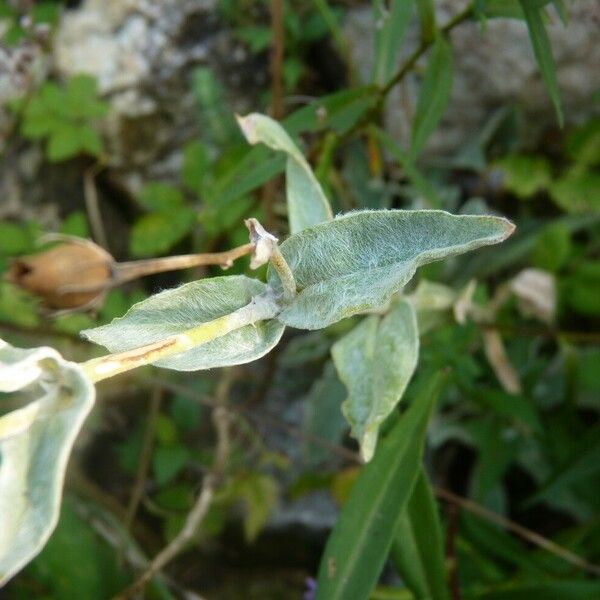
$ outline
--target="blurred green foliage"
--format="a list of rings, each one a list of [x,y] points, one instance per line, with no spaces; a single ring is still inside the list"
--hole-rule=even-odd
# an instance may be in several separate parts
[[[23,13],[18,7],[18,3],[12,2],[9,0],[0,0],[0,19],[7,24],[7,28],[3,36],[3,40],[7,45],[11,46],[16,44],[27,37],[28,31],[23,25],[22,19]],[[34,3],[29,7],[30,9],[27,13],[31,21],[32,25],[43,25],[52,27],[58,22],[61,5],[60,1],[47,0]]]
[[[101,136],[93,127],[93,122],[107,115],[109,106],[106,102],[99,100],[95,78],[85,75],[79,75],[70,79],[64,87],[52,82],[46,82],[25,103],[23,107],[22,133],[26,138],[47,140],[46,153],[49,160],[55,162],[71,158],[82,152],[98,157],[101,153],[103,148]]]
[[[282,124],[307,154],[336,211],[364,208],[441,208],[454,212],[503,212],[518,224],[517,234],[502,247],[423,269],[418,276],[460,292],[471,278],[477,279],[473,305],[488,311],[497,291],[525,268],[535,267],[554,278],[558,304],[553,321],[540,323],[511,296],[492,317],[522,387],[519,393],[506,392],[486,354],[481,322],[456,323],[450,310],[424,316],[419,373],[406,395],[412,399],[432,372],[450,370],[429,428],[426,461],[432,479],[504,517],[523,524],[595,564],[600,563],[600,426],[600,118],[553,131],[553,147],[523,138],[518,107],[503,107],[450,161],[433,163],[424,152],[447,107],[452,83],[452,44],[431,14],[432,2],[414,2],[410,12],[389,11],[396,20],[379,29],[379,65],[372,82],[345,84],[329,94],[310,88],[316,78],[309,50],[324,39],[339,50],[340,23],[348,4],[286,1],[284,81],[287,95],[310,93],[318,98],[288,113]],[[262,534],[278,504],[306,500],[323,492],[340,504],[349,497],[358,471],[334,449],[349,446],[339,406],[346,393],[329,360],[330,345],[356,324],[352,319],[319,332],[291,333],[266,371],[241,370],[243,382],[233,395],[236,433],[223,487],[206,518],[188,558],[200,562],[213,550],[227,569],[227,556],[214,548],[230,539],[232,522],[247,543],[273,544]],[[221,250],[247,241],[243,218],[265,218],[265,184],[284,171],[283,157],[263,147],[248,147],[237,129],[226,90],[213,69],[198,67],[189,81],[198,106],[199,137],[181,147],[182,167],[176,181],[144,181],[127,222],[129,258]],[[87,440],[95,464],[85,467],[90,479],[125,506],[140,466],[146,428],[155,427],[148,472],[135,523],[150,526],[162,545],[176,536],[195,501],[199,478],[215,457],[208,409],[197,399],[214,396],[217,374],[208,372],[187,380],[172,378],[193,394],[167,390],[157,416],[149,415],[144,404],[151,393],[142,378],[112,393],[126,398],[121,409],[101,402]],[[590,599],[600,596],[599,583],[580,568],[463,509],[458,517],[441,502],[437,504],[445,535],[452,536],[457,576],[464,598]],[[10,597],[108,598],[124,589],[134,572],[118,564],[119,547],[101,540],[81,509],[103,497],[73,485],[57,530],[47,548],[9,588]],[[24,140],[43,144],[49,162],[63,161],[83,153],[102,163],[103,145],[97,126],[110,110],[92,77],[82,75],[65,82],[47,81],[14,106]],[[45,336],[70,348],[75,357],[89,352],[76,341],[79,329],[108,322],[166,283],[161,279],[111,291],[98,313],[47,318],[34,297],[4,280],[0,281],[0,325],[3,337]],[[382,127],[380,87],[396,75],[399,65],[386,54],[403,36],[403,19],[419,19],[421,32],[435,47],[424,63],[411,134],[403,140],[392,139]],[[484,24],[495,17],[526,18],[536,58],[558,115],[562,115],[552,56],[546,33],[549,9],[563,15],[563,3],[532,0],[473,0],[473,16]],[[266,57],[271,43],[268,3],[248,0],[241,11],[237,2],[221,1],[219,16],[253,55]],[[38,251],[43,228],[37,220],[13,218],[0,222],[0,272],[6,272],[12,258]],[[276,386],[281,407],[302,396],[303,421],[293,424],[261,403]],[[61,233],[90,237],[84,206],[61,212]],[[6,40],[15,45],[26,35],[11,4],[1,2],[0,18],[10,18]],[[59,3],[39,2],[33,10],[34,21],[54,23],[59,16]],[[286,234],[283,196],[277,188],[271,208],[276,233]],[[374,590],[372,598],[414,598],[398,577],[393,586]],[[270,418],[295,429],[292,443],[269,446],[282,429],[270,430]],[[315,576],[316,555],[294,566],[305,575]],[[250,413],[244,412],[244,398],[265,385]],[[150,597],[172,597],[168,591],[153,589]],[[265,107],[271,96],[266,84],[260,97]],[[251,554],[235,536],[236,551]],[[142,552],[150,557],[158,548],[148,545]]]

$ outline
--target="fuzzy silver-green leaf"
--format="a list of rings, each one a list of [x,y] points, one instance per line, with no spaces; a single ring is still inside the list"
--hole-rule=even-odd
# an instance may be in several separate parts
[[[353,212],[294,234],[279,247],[294,274],[299,294],[284,308],[277,318],[287,325],[305,329],[319,329],[363,311],[382,307],[410,280],[419,266],[484,246],[498,243],[509,237],[515,226],[503,217],[454,215],[438,210],[378,210]],[[276,290],[280,285],[276,273],[270,268],[268,281]]]
[[[251,144],[262,143],[275,150],[283,152],[288,155],[286,166],[286,187],[289,225],[291,233],[295,233],[319,223],[331,220],[333,216],[330,205],[319,183],[303,155],[282,126],[268,116],[257,113],[253,113],[244,117],[238,117],[238,121],[246,138]]]
[[[58,521],[65,472],[73,444],[84,420],[93,406],[95,394],[94,387],[78,365],[64,360],[54,349],[44,347],[30,350],[14,348],[0,340],[0,392],[20,392],[24,398],[31,401],[23,407],[0,417],[0,587],[38,554],[48,540]]]
[[[267,287],[260,281],[243,276],[224,276],[192,282],[173,289],[164,291],[134,305],[123,317],[115,319],[108,325],[83,331],[82,335],[91,341],[103,345],[111,352],[122,352],[165,339],[188,330],[202,323],[210,321],[231,313],[249,304],[253,298],[266,293]],[[284,330],[283,323],[271,319],[242,327],[214,340],[168,358],[157,361],[154,365],[181,371],[192,371],[246,363],[258,359],[272,349],[278,342]]]
[[[419,347],[419,337],[414,307],[405,299],[396,303],[385,317],[369,316],[333,346],[332,354],[337,371],[348,390],[348,397],[342,406],[343,412],[352,429],[352,435],[358,440],[363,459],[368,462],[374,454],[380,426],[399,402],[417,364]]]

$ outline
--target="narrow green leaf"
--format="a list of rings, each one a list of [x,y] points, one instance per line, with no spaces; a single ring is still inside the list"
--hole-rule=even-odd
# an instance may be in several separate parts
[[[373,5],[374,19],[376,27],[374,82],[383,87],[387,83],[394,73],[398,58],[398,53],[408,29],[413,12],[414,0],[403,0],[391,2],[388,10],[383,0],[376,0]]]
[[[400,575],[417,598],[441,600],[448,598],[448,590],[444,562],[443,535],[436,502],[425,469],[421,467],[414,489],[407,506],[399,521],[391,549],[391,556]]]
[[[501,242],[513,232],[515,226],[501,217],[452,215],[443,211],[425,210],[380,210],[353,212],[305,230],[290,237],[281,246],[281,251],[293,272],[299,292],[293,301],[284,308],[278,317],[285,325],[306,329],[319,329],[359,312],[384,306],[411,278],[419,266],[480,247]],[[276,289],[280,289],[279,276],[270,268],[268,281]]]
[[[369,316],[333,346],[332,354],[338,373],[348,389],[349,395],[342,407],[344,415],[352,427],[352,434],[359,442],[362,457],[366,462],[371,459],[375,451],[380,426],[391,413],[400,400],[417,364],[419,345],[419,336],[414,308],[407,300],[400,300],[384,318]]]
[[[401,517],[410,497],[419,472],[427,424],[444,379],[441,375],[436,375],[423,387],[406,414],[398,418],[390,432],[381,442],[373,460],[365,466],[353,487],[351,493],[329,538],[321,560],[317,586],[317,600],[362,600],[368,597],[375,585],[387,557]]]
[[[408,178],[416,190],[423,198],[429,202],[429,206],[436,208],[442,206],[442,201],[435,187],[430,183],[422,172],[416,167],[408,153],[402,151],[392,137],[388,134],[380,129],[374,128],[373,133],[386,148],[389,153],[397,160]]]
[[[378,88],[374,86],[361,86],[347,89],[320,98],[301,108],[285,119],[284,124],[287,131],[292,135],[296,135],[302,132],[319,132],[329,128],[333,130],[339,135],[345,135],[369,109],[374,108],[379,100]]]
[[[375,106],[378,100],[377,89],[373,86],[361,86],[329,95],[319,99],[296,111],[284,120],[285,129],[293,136],[301,132],[315,132],[330,128],[341,135],[348,131],[369,109]],[[283,156],[270,154],[265,147],[254,147],[242,159],[237,161],[219,177],[211,191],[213,197],[223,204],[230,203],[254,190],[285,169],[285,160]]]
[[[0,339],[0,392],[15,392],[26,389],[32,401],[22,408],[0,416],[0,587],[43,549],[58,520],[65,472],[70,453],[77,435],[94,402],[95,389],[77,364],[66,361],[54,350],[46,347],[29,350],[13,348]]]
[[[291,233],[295,233],[313,225],[332,219],[333,215],[328,201],[309,164],[282,126],[271,118],[257,113],[253,113],[245,117],[238,117],[238,121],[243,132],[250,144],[262,143],[275,150],[285,152],[288,156],[286,167],[286,178],[288,213]]]
[[[243,276],[227,276],[196,281],[162,292],[134,305],[123,317],[113,320],[110,324],[83,331],[82,335],[89,340],[102,345],[112,352],[122,352],[165,339],[203,323],[226,315],[250,303],[253,298],[266,292],[266,286],[262,282]],[[243,327],[212,341],[172,357],[158,361],[157,366],[184,371],[199,370],[246,363],[260,358],[275,346],[283,333],[284,326],[275,319]]]
[[[421,38],[423,43],[428,43],[434,40],[436,33],[436,20],[435,9],[433,0],[417,0],[417,6],[421,28]]]
[[[579,441],[576,451],[572,453],[571,457],[554,472],[549,478],[527,501],[527,506],[534,504],[578,482],[591,477],[600,471],[600,426],[596,425],[588,431],[586,435]]]
[[[478,0],[479,7],[477,9],[477,16],[485,22],[485,17],[494,18],[502,18],[523,19],[523,13],[518,0]]]
[[[325,366],[322,376],[314,382],[305,401],[305,412],[303,430],[307,435],[305,450],[305,456],[308,466],[314,468],[331,456],[331,449],[310,442],[313,439],[325,439],[332,443],[340,443],[343,433],[348,429],[340,409],[342,403],[346,396],[346,389],[337,376],[333,363],[329,361]]]
[[[419,94],[413,126],[411,147],[409,155],[413,162],[421,152],[427,140],[437,126],[445,111],[450,99],[452,87],[453,69],[452,49],[450,45],[440,34],[434,43]]]
[[[225,147],[237,138],[237,129],[227,101],[222,83],[211,68],[202,65],[194,70],[191,81],[191,87],[200,109],[199,114],[204,138],[221,147]]]
[[[467,513],[462,513],[460,519],[459,525],[462,537],[475,547],[479,555],[496,563],[517,567],[521,574],[534,574],[539,576],[541,571],[540,566],[536,561],[533,553],[520,540],[516,539],[508,532],[478,516]]]
[[[565,5],[564,0],[552,0],[552,3],[563,25],[568,26],[569,17],[567,9]]]
[[[327,0],[312,0],[319,13],[333,37],[338,48],[343,55],[346,55],[348,50],[346,40],[342,29],[339,23],[335,13],[329,5]]]
[[[539,415],[533,400],[524,396],[515,394],[509,394],[499,389],[487,388],[482,386],[474,389],[472,393],[473,397],[485,407],[486,411],[490,410],[498,415],[518,420],[524,423],[536,432],[541,432],[543,429]]]
[[[531,2],[527,0],[519,0],[522,9],[524,14],[535,56],[543,78],[556,112],[559,124],[562,128],[564,122],[564,118],[562,109],[554,59],[550,42],[547,32],[544,25],[540,8],[533,6]]]
[[[518,447],[518,440],[509,438],[507,434],[508,429],[494,417],[485,419],[474,419],[467,424],[466,428],[478,452],[475,466],[471,473],[470,484],[470,495],[477,501],[485,505],[490,509],[502,512],[504,496],[502,492],[503,479],[514,460]],[[495,501],[495,497],[500,499]]]
[[[254,147],[246,155],[231,168],[226,170],[210,190],[210,200],[214,203],[230,204],[259,187],[283,171],[286,163],[285,157],[277,154],[273,155],[265,147]]]

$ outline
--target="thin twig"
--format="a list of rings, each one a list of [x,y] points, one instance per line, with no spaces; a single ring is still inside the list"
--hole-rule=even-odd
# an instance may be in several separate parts
[[[270,70],[271,74],[271,109],[272,117],[277,120],[281,120],[284,115],[283,92],[283,76],[284,42],[285,38],[284,31],[284,5],[283,0],[272,0],[271,5],[271,26],[272,40]]]
[[[550,339],[557,339],[561,338],[572,343],[596,343],[600,342],[600,331],[573,331],[531,326],[514,326],[501,323],[495,323],[479,322],[475,321],[475,323],[480,329],[495,330],[508,335],[514,335],[524,337],[544,337]]]
[[[236,259],[253,253],[255,248],[254,243],[247,243],[227,251],[212,253],[205,253],[173,256],[124,262],[111,262],[110,266],[112,275],[108,281],[89,285],[81,284],[64,285],[59,289],[60,293],[71,293],[99,291],[117,287],[127,282],[149,275],[203,266],[216,265],[225,269],[231,267]],[[99,263],[89,262],[81,266],[82,271]]]
[[[99,245],[106,249],[108,248],[108,245],[99,205],[97,190],[95,183],[95,178],[100,169],[99,165],[95,165],[84,172],[84,199],[92,233],[95,240]]]
[[[231,267],[236,259],[251,254],[254,250],[254,244],[248,243],[223,252],[183,255],[118,263],[114,267],[115,278],[119,284],[148,275],[203,266],[214,265],[226,268]]]
[[[340,144],[345,142],[354,137],[354,135],[363,130],[367,126],[372,125],[374,119],[381,115],[386,98],[396,85],[401,82],[408,73],[412,71],[419,59],[428,51],[432,44],[432,41],[422,42],[384,87],[375,89],[378,99],[374,106],[369,110],[350,128],[345,133],[341,135],[339,140]],[[447,34],[457,26],[470,18],[473,13],[473,9],[470,4],[466,9],[458,13],[452,18],[439,30],[441,34]]]
[[[160,386],[155,386],[151,393],[148,411],[148,418],[143,440],[139,463],[132,492],[127,509],[125,520],[125,528],[129,530],[133,522],[139,505],[142,499],[151,461],[153,444],[155,435],[157,418],[159,413],[163,390]]]
[[[547,538],[466,498],[459,496],[448,490],[443,488],[436,488],[435,493],[437,497],[443,499],[464,509],[515,534],[528,542],[553,554],[579,568],[600,577],[600,566],[591,563],[578,555]]]
[[[129,533],[115,517],[111,511],[74,497],[74,506],[75,510],[105,542],[122,552],[125,560],[130,566],[137,570],[143,570],[149,567],[150,562]],[[160,573],[160,580],[180,597],[186,600],[204,600],[202,596],[188,589],[184,588],[171,578]]]
[[[431,46],[435,38],[434,39],[423,41],[415,51],[411,55],[399,70],[381,90],[381,95],[384,97],[404,78],[409,71],[411,71],[417,62],[421,57]],[[473,15],[473,8],[470,4],[466,9],[458,13],[452,18],[440,29],[440,33],[446,34],[458,25],[467,20]]]
[[[153,560],[149,567],[135,583],[127,590],[115,598],[115,600],[129,598],[139,591],[159,572],[181,552],[194,537],[212,502],[215,492],[215,479],[213,475],[207,474],[204,479],[201,491],[195,504],[189,513],[183,528],[179,533]]]
[[[434,490],[437,497],[449,502],[453,502],[462,508],[480,517],[512,532],[519,537],[547,551],[580,568],[596,575],[600,575],[600,566],[591,563],[576,554],[543,536],[464,497],[459,496],[444,488],[436,487]],[[359,464],[364,464],[359,454],[345,447],[314,435],[306,433],[271,416],[264,414],[258,414],[255,407],[246,409],[242,407],[232,407],[231,411],[240,411],[251,420],[272,426],[300,440],[326,448],[346,459]],[[164,382],[165,389],[176,389],[177,393],[202,403],[207,403],[206,398],[184,385]]]
[[[122,523],[126,517],[127,509],[112,495],[94,481],[88,477],[85,472],[76,461],[71,461],[67,474],[67,484],[68,490],[74,492],[75,494],[91,501],[96,505],[103,507],[107,511],[115,515]],[[135,537],[146,548],[153,550],[160,547],[156,533],[139,521],[133,524],[132,529],[132,533]]]
[[[456,537],[458,533],[458,523],[459,509],[456,504],[451,503],[448,505],[447,516],[446,555],[448,566],[448,574],[449,584],[452,600],[460,600],[461,596],[458,574],[458,568],[456,552]]]
[[[171,561],[182,552],[195,536],[210,507],[219,486],[227,464],[230,446],[230,416],[226,405],[229,391],[234,379],[234,371],[226,368],[217,388],[215,396],[215,405],[212,415],[217,441],[213,465],[209,473],[204,476],[200,493],[195,504],[189,513],[182,529],[176,537],[155,557],[147,570],[128,588],[114,600],[123,600],[129,598],[143,589],[148,582]]]
[[[271,116],[278,121],[285,116],[284,99],[283,70],[285,38],[284,23],[284,0],[271,0],[271,34],[272,40],[270,62],[271,88]],[[273,208],[281,182],[281,177],[276,177],[263,185],[261,192],[261,202],[264,212],[266,225],[269,230],[275,227],[275,216]]]

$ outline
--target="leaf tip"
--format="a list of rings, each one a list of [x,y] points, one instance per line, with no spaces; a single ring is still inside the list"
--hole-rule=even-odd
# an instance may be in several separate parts
[[[367,428],[357,427],[359,426],[353,427],[351,434],[358,442],[359,446],[359,454],[364,464],[369,463],[374,456],[377,445],[379,430],[379,426],[375,425]]]
[[[504,231],[501,240],[502,242],[512,235],[516,228],[516,224],[505,218],[502,218],[503,228],[504,226]]]
[[[253,145],[259,142],[259,138],[257,134],[256,127],[256,120],[253,113],[245,116],[242,116],[236,113],[235,116],[237,122],[243,134],[248,142]]]

